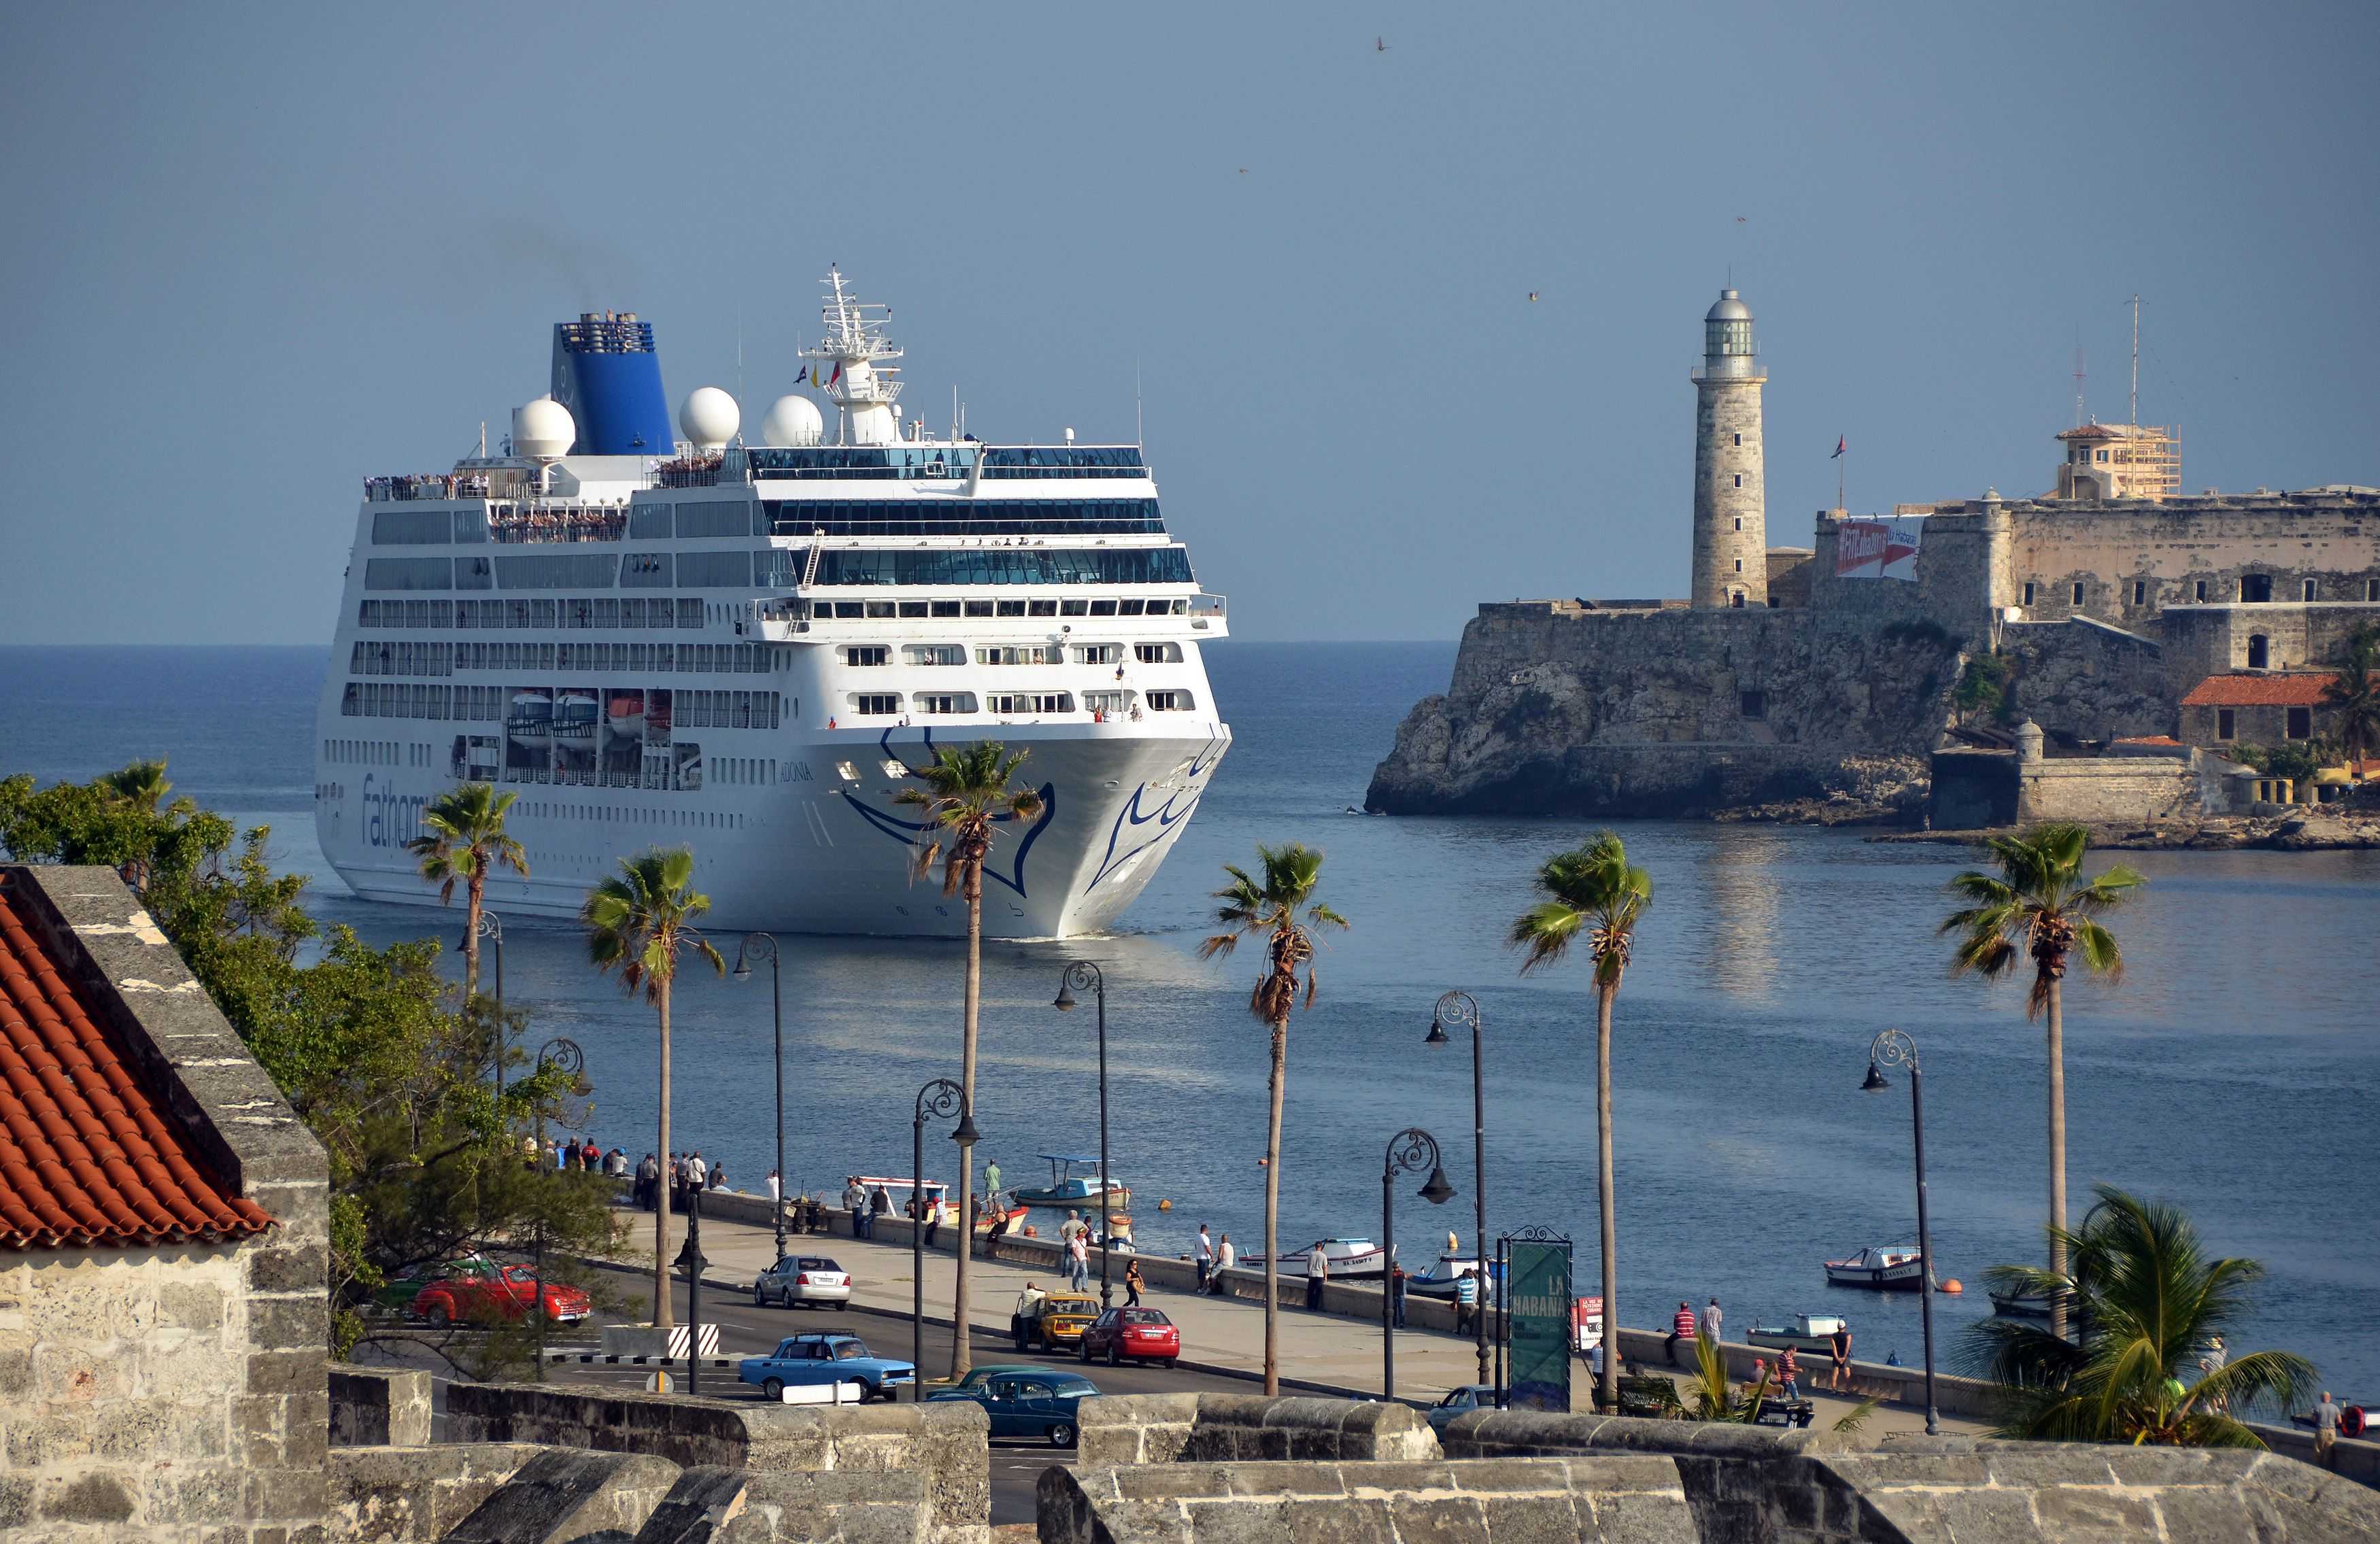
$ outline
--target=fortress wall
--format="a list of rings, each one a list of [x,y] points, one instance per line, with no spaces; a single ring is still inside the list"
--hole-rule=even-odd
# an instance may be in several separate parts
[[[2001,650],[2014,668],[2013,687],[2017,710],[2048,734],[2094,740],[2176,734],[2178,721],[2177,694],[2169,692],[2167,660],[2158,643],[2087,618],[2064,621],[2006,623],[2001,631]]]
[[[2250,638],[2259,634],[2268,638],[2268,669],[2332,665],[2343,657],[2350,638],[2361,628],[2380,624],[2380,604],[2353,603],[2239,604],[2175,607],[2162,618],[2168,689],[2177,699],[2209,675],[2248,668]]]
[[[2380,505],[2370,501],[2312,502],[2274,498],[2096,505],[2035,501],[2009,506],[2010,557],[2020,604],[2023,582],[2036,585],[2028,618],[2052,621],[2080,612],[2125,626],[2148,626],[2166,607],[2196,603],[2198,583],[2206,583],[2206,604],[2238,602],[2243,576],[2270,577],[2274,602],[2301,602],[2303,580],[2315,580],[2317,602],[2362,601],[2369,581],[2380,581]],[[2084,585],[2083,603],[2073,603],[2071,586]],[[2133,602],[2133,582],[2144,584],[2143,600]]]

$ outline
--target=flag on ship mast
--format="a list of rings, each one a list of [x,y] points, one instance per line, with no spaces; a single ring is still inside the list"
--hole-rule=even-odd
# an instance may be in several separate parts
[[[826,384],[832,385],[837,383],[843,376],[844,371],[842,363],[838,361],[833,371]]]

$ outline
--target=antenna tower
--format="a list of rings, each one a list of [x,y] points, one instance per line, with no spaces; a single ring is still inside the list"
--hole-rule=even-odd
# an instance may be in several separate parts
[[[2135,293],[2131,298],[2132,322],[2132,344],[2131,383],[2130,421],[2135,426],[2139,422],[2138,395],[2140,295]]]
[[[2085,411],[2085,384],[2086,377],[2083,350],[2078,342],[2075,353],[2073,378],[2076,389],[2075,407],[2075,428],[2082,427],[2086,421]]]

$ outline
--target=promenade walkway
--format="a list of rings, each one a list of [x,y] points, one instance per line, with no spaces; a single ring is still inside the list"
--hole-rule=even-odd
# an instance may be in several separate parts
[[[1367,1398],[1380,1393],[1383,1340],[1378,1318],[1285,1305],[1281,1315],[1281,1374],[1285,1388]],[[1152,1283],[1143,1301],[1165,1312],[1182,1330],[1184,1366],[1261,1380],[1264,1319],[1260,1301],[1167,1289]],[[883,1231],[903,1233],[897,1242],[858,1241],[847,1235],[806,1237],[789,1245],[791,1251],[831,1254],[851,1272],[854,1307],[906,1318],[912,1307],[912,1255],[904,1222],[887,1219]],[[1474,1342],[1439,1330],[1415,1328],[1395,1332],[1395,1356],[1399,1397],[1428,1404],[1457,1385],[1479,1380]],[[776,1258],[768,1226],[729,1220],[707,1210],[701,1223],[706,1287],[748,1295],[752,1280]],[[1028,1280],[1049,1289],[1061,1284],[1061,1275],[1047,1268],[977,1257],[971,1274],[971,1319],[977,1331],[1005,1334],[1012,1307]],[[956,1259],[945,1251],[925,1255],[926,1318],[947,1337]],[[1923,1431],[1923,1410],[1888,1404],[1874,1411],[1867,1429],[1876,1432]],[[1817,1380],[1805,1358],[1804,1391],[1818,1406],[1817,1426],[1826,1426],[1859,1402],[1811,1389]],[[641,1242],[650,1261],[650,1214],[621,1210],[632,1246]],[[1582,1363],[1573,1374],[1573,1406],[1585,1410],[1590,1397]],[[1942,1429],[1973,1433],[1984,1429],[1980,1422],[1944,1416]],[[1116,1255],[1113,1266],[1115,1302],[1124,1300],[1121,1276],[1126,1256]],[[722,1339],[721,1355],[752,1354],[768,1347],[732,1345]],[[1338,1298],[1367,1299],[1377,1316],[1378,1295],[1337,1290]],[[812,1317],[796,1310],[785,1318],[790,1334]],[[766,1200],[753,1198],[753,1215],[765,1216]],[[956,1230],[943,1229],[939,1242],[949,1245]],[[1097,1293],[1097,1255],[1093,1256],[1092,1292]],[[684,1220],[677,1219],[672,1232],[682,1235]]]

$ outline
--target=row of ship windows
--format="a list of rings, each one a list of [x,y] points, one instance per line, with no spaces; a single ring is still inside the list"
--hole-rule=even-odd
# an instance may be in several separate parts
[[[970,600],[820,602],[810,603],[810,614],[818,618],[863,619],[1153,615],[1189,614],[1191,603],[1187,597],[1170,600],[1164,598]]]
[[[931,550],[842,549],[808,553],[774,548],[759,552],[645,553],[627,557],[607,553],[448,557],[370,557],[365,563],[365,590],[372,591],[472,590],[645,589],[791,589],[800,585],[945,585],[1153,584],[1193,582],[1185,548],[1177,547],[1054,549],[1018,543],[1008,546]]]
[[[844,699],[852,715],[868,717],[906,715],[972,715],[983,711],[997,715],[1075,712],[1075,694],[1064,692],[1040,693],[994,693],[984,698],[980,708],[975,692],[847,693]],[[1118,689],[1080,693],[1083,711],[1098,715],[1138,714],[1133,690]],[[1139,700],[1151,711],[1195,711],[1195,699],[1188,690],[1166,689],[1137,694]]]
[[[582,598],[575,599],[464,600],[364,600],[358,603],[358,625],[366,627],[457,630],[519,628],[698,629],[722,618],[730,608],[698,600]]]
[[[381,547],[497,542],[505,544],[724,538],[823,533],[833,535],[1067,535],[1163,532],[1156,499],[1065,500],[987,500],[939,498],[930,500],[704,501],[638,505],[528,508],[500,504],[487,510],[385,509],[373,512],[371,541]]]
[[[519,718],[527,699],[542,701],[549,724],[553,690],[546,687],[446,687],[400,683],[350,682],[343,689],[342,716],[502,723]],[[775,729],[800,711],[800,699],[774,692],[660,689],[632,693],[639,714],[650,714],[664,733],[673,717],[678,727]],[[618,692],[597,693],[592,687],[562,687],[557,694],[600,700],[624,696]]]
[[[981,665],[1054,665],[1065,663],[1071,651],[1075,663],[1086,664],[1120,664],[1124,661],[1124,646],[1119,643],[1065,645],[978,646],[972,650],[972,663]],[[900,663],[938,667],[969,663],[970,650],[958,644],[912,644],[901,646]],[[845,664],[863,667],[889,666],[894,660],[891,645],[845,646],[840,652]],[[1139,663],[1152,664],[1182,662],[1184,654],[1177,642],[1134,644],[1132,657]]]
[[[400,641],[358,641],[351,650],[350,675],[439,678],[462,671],[598,670],[645,673],[759,674],[783,667],[784,652],[761,644],[656,644],[468,642],[450,644]]]

